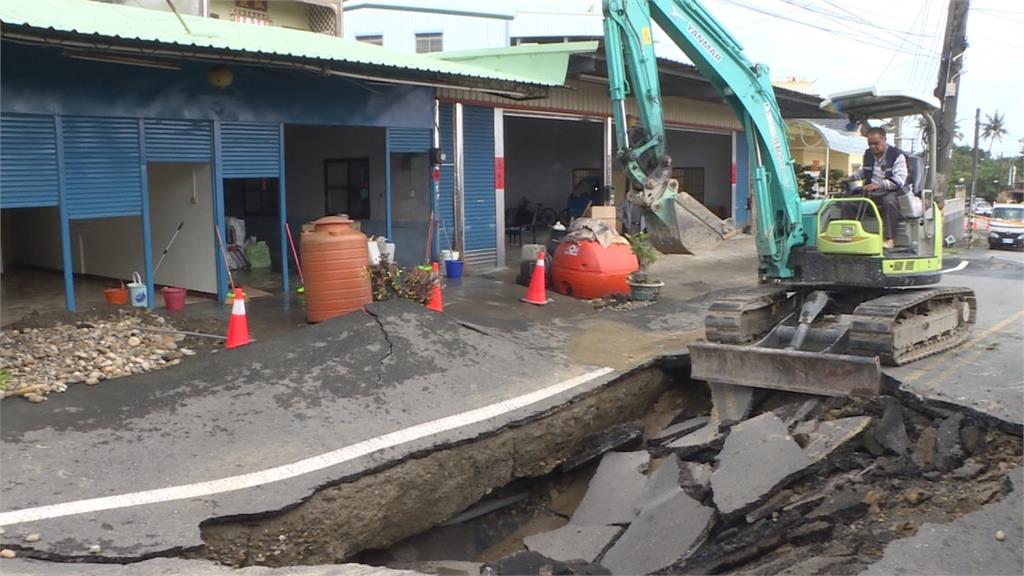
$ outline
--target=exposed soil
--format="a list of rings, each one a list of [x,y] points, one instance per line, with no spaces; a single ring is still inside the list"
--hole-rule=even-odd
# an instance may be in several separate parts
[[[364,550],[387,547],[449,519],[497,489],[513,484],[517,479],[545,476],[575,453],[584,440],[615,424],[641,419],[664,393],[670,377],[659,367],[647,367],[612,382],[592,393],[551,411],[477,439],[414,456],[384,468],[322,488],[308,500],[287,511],[255,517],[211,521],[201,526],[206,548],[198,554],[236,567],[257,564],[275,566],[342,562]]]
[[[767,502],[735,518],[719,518],[702,546],[661,573],[752,574],[779,573],[814,574],[855,574],[880,559],[885,546],[894,539],[912,536],[923,523],[946,523],[1001,498],[1008,489],[1007,474],[1022,463],[1022,443],[1018,431],[1007,433],[982,416],[971,415],[964,417],[954,463],[930,461],[942,454],[925,455],[921,437],[951,417],[960,419],[962,414],[904,397],[900,401],[911,445],[906,456],[879,452],[867,436],[830,456],[825,462],[773,493]],[[524,550],[523,538],[565,526],[583,495],[596,466],[591,465],[566,473],[559,470],[541,479],[515,482],[496,491],[486,501],[493,501],[528,490],[529,495],[519,502],[464,523],[434,528],[382,550],[367,551],[356,557],[355,561],[438,574],[476,574],[485,562],[501,575],[499,559]],[[870,400],[830,400],[821,421],[856,415],[882,416],[887,397]],[[823,501],[833,498],[841,503],[826,515],[810,516]],[[793,395],[778,394],[761,406],[784,405],[780,398]],[[649,468],[656,469],[661,459],[654,457]],[[713,454],[702,454],[700,459],[713,461]],[[703,503],[713,505],[710,492]],[[691,415],[683,412],[675,420]]]

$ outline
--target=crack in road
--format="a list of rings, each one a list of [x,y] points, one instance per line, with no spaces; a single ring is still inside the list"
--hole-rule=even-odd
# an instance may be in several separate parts
[[[383,382],[384,372],[384,363],[392,356],[394,346],[384,325],[378,315],[366,308],[364,308],[367,314],[371,316],[378,326],[387,344],[387,352],[378,362],[378,369],[377,382],[378,388]]]

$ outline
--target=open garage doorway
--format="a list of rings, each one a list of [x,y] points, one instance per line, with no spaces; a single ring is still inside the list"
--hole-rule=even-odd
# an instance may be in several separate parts
[[[217,275],[216,271],[217,243],[214,230],[214,211],[210,164],[190,163],[149,163],[147,167],[150,210],[150,229],[155,285],[185,288],[190,291],[212,294],[217,293]]]
[[[0,251],[2,255],[2,268],[0,272],[0,300],[2,304],[0,319],[5,326],[16,322],[32,314],[65,309],[65,286],[61,240],[59,207],[44,207],[8,209],[0,210]],[[85,300],[84,304],[98,304],[103,301],[102,289],[94,291],[95,302]],[[84,300],[91,291],[84,290],[82,294]]]
[[[680,189],[685,191],[703,204],[720,218],[732,217],[733,200],[732,195],[732,134],[713,133],[669,128],[666,133],[668,155],[672,158],[673,176],[680,183]]]
[[[518,266],[522,243],[546,244],[550,233],[550,226],[558,220],[567,225],[571,219],[582,215],[588,205],[602,205],[606,202],[603,178],[604,141],[603,124],[600,119],[519,116],[507,111],[504,116],[506,261],[510,266]]]

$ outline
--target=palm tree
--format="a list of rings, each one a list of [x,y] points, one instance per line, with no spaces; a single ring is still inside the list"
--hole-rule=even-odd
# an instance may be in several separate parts
[[[988,151],[991,155],[991,147],[995,140],[1001,141],[1002,137],[1008,133],[1006,126],[1005,115],[996,111],[993,115],[985,114],[986,120],[982,125],[982,138],[989,141]]]

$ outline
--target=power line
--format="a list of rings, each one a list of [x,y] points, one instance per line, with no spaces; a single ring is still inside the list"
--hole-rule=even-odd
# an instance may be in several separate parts
[[[794,0],[779,0],[780,2],[795,6],[833,21],[843,25],[848,25],[851,23],[849,17],[823,9],[819,6],[808,5]],[[933,35],[925,34],[919,34],[909,31],[901,30],[868,21],[862,17],[857,16],[857,22],[868,27],[872,30],[882,30],[900,35],[903,40],[910,36],[916,36],[924,38],[929,38]]]
[[[997,14],[993,11],[989,9],[980,8],[972,7],[971,10],[977,13],[985,15],[1002,20],[1012,22],[1019,24],[1024,25],[1024,21],[1011,18],[1001,14]]]
[[[791,18],[763,9],[759,7],[746,4],[738,0],[722,0],[735,6],[759,13],[774,18],[779,19],[803,26],[815,29],[826,33],[862,44],[867,43],[863,37],[824,27],[813,23]],[[881,50],[897,52],[912,55],[912,53],[906,52],[899,49],[883,46],[878,46],[872,45],[873,47]]]
[[[899,54],[895,51],[889,61],[880,73],[875,81],[876,85],[888,70],[896,59]],[[911,29],[917,23],[928,4],[924,3],[918,12],[911,24]],[[914,68],[911,72],[911,77],[913,77],[918,61],[916,52],[915,54],[914,63]],[[897,48],[902,48],[906,40],[905,35],[897,46]]]

